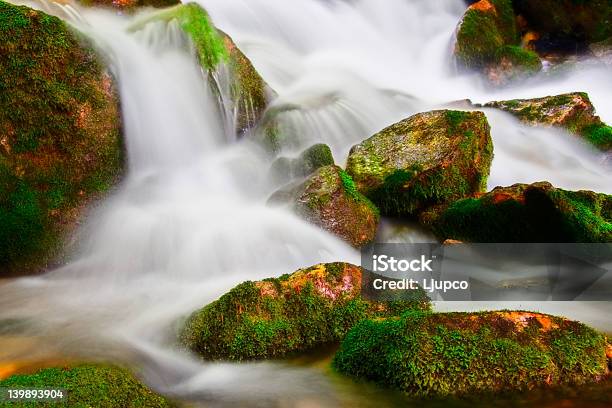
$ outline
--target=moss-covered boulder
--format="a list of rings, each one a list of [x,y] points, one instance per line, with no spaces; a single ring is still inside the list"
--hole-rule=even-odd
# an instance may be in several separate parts
[[[483,195],[459,200],[449,205],[431,209],[421,214],[421,221],[430,227],[440,239],[454,239],[472,242],[599,242],[612,242],[612,196],[588,191],[568,191],[556,188],[546,182],[530,184],[518,184],[508,187],[498,187]]]
[[[206,359],[246,360],[251,359],[278,358],[340,340],[355,323],[367,317],[381,317],[395,315],[408,309],[429,310],[430,304],[423,290],[414,291],[413,300],[386,302],[372,302],[361,298],[362,268],[344,263],[318,264],[275,279],[242,283],[216,301],[196,312],[188,319],[180,337],[182,344]]]
[[[129,30],[136,31],[141,29],[150,22],[168,22],[176,21],[191,43],[202,66],[209,75],[209,81],[213,90],[225,106],[227,110],[235,115],[235,130],[240,137],[259,122],[267,106],[268,98],[274,93],[256,70],[249,59],[244,55],[228,35],[215,27],[209,15],[202,7],[195,3],[179,5],[150,15],[143,20],[138,21],[131,26]]]
[[[85,204],[99,193],[108,189],[117,180],[122,164],[122,155],[118,99],[112,80],[87,44],[59,19],[34,10],[0,1],[0,136],[0,272],[22,272],[41,267],[54,255],[62,236],[75,222]]]
[[[581,136],[586,140],[602,150],[612,150],[612,127],[606,125],[595,113],[595,109],[586,93],[580,92],[574,92],[560,95],[529,99],[519,99],[489,102],[484,106],[497,108],[510,113],[528,125],[538,125],[562,127],[573,133]]]
[[[536,53],[521,46],[521,41],[511,0],[481,0],[469,6],[462,18],[457,29],[454,50],[455,59],[460,66],[484,72],[493,83],[501,84],[513,79],[526,76],[540,71],[542,67],[541,61]]]
[[[469,112],[446,110],[440,110],[417,114],[387,128],[352,148],[348,158],[347,172],[354,180],[358,190],[372,200],[385,215],[413,215],[428,206],[455,200],[485,189],[493,154],[493,149],[489,125],[483,112]]]
[[[0,381],[0,388],[9,388],[13,389],[30,388],[63,389],[66,393],[61,401],[16,402],[9,405],[12,407],[53,407],[62,406],[112,408],[118,407],[133,408],[159,408],[176,406],[165,398],[157,394],[145,386],[126,369],[111,366],[99,365],[81,365],[68,368],[49,368],[43,369],[33,374],[15,375]]]
[[[295,210],[303,218],[335,234],[356,247],[361,247],[371,242],[376,234],[379,218],[378,210],[370,200],[357,191],[355,184],[349,175],[337,166],[331,165],[320,168],[293,193]]]
[[[512,0],[516,14],[520,14],[526,21],[530,28],[540,33],[544,40],[555,43],[564,43],[566,39],[571,39],[578,43],[591,43],[605,40],[612,36],[612,6],[608,0]],[[569,52],[575,52],[574,46]]]
[[[561,384],[580,384],[599,380],[607,374],[604,336],[583,324],[558,317],[535,313],[516,311],[469,313],[432,313],[412,311],[399,318],[364,320],[350,330],[333,360],[334,369],[351,376],[375,382],[417,396],[441,396],[519,390]]]

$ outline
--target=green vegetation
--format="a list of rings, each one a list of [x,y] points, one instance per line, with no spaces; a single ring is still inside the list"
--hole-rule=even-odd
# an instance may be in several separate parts
[[[0,61],[0,266],[3,271],[19,272],[31,270],[42,266],[52,257],[58,246],[63,231],[74,222],[86,200],[111,187],[118,177],[122,163],[118,102],[113,90],[111,78],[104,73],[91,49],[59,19],[34,10],[0,1],[0,55],[6,55]]]
[[[29,402],[11,403],[10,407],[55,407],[60,406],[110,408],[120,407],[131,408],[157,408],[174,406],[168,400],[152,391],[140,382],[127,370],[115,367],[100,365],[83,365],[70,368],[45,368],[34,374],[26,375],[14,375],[0,382],[0,387],[23,388],[60,388],[67,391],[67,397],[61,402]]]
[[[168,21],[176,20],[184,33],[188,35],[194,46],[202,66],[208,70],[214,71],[220,63],[229,61],[229,52],[224,42],[223,36],[212,23],[208,14],[202,7],[195,3],[182,4],[159,12],[146,19],[135,24],[130,29],[134,31],[143,28],[141,27],[152,21]]]
[[[495,60],[499,63],[506,61],[510,62],[517,71],[521,72],[538,73],[542,68],[542,63],[539,56],[535,52],[521,48],[520,46],[512,45],[506,45],[496,50],[495,56]]]
[[[496,53],[505,45],[515,45],[519,40],[511,0],[491,0],[487,2],[493,7],[489,8],[470,7],[463,16],[457,35],[457,40],[455,52],[460,62],[469,67],[476,68],[483,68],[490,63],[496,60]]]
[[[486,118],[482,112],[440,111],[433,111],[415,115],[385,129],[353,148],[348,158],[347,171],[356,183],[358,190],[372,200],[380,209],[382,214],[391,215],[414,215],[426,207],[455,200],[483,190],[485,188],[493,153],[493,147]]]
[[[596,124],[585,127],[582,132],[586,140],[602,150],[608,150],[612,149],[612,127],[601,123],[600,124]]]
[[[453,239],[474,242],[612,242],[612,196],[585,191],[573,192],[555,188],[548,183],[535,183],[531,185],[519,184],[508,187],[499,187],[479,198],[467,198],[453,203],[445,207],[431,209],[420,217],[423,223],[431,227],[435,234],[442,239]]]
[[[251,359],[278,358],[340,340],[355,323],[367,317],[388,316],[395,315],[407,309],[429,309],[429,300],[423,291],[414,291],[413,300],[378,303],[365,300],[360,296],[362,273],[361,269],[353,265],[340,263],[318,265],[273,279],[242,283],[216,301],[195,312],[188,320],[181,334],[181,342],[190,349],[206,359],[246,360]]]
[[[582,324],[557,317],[526,312],[434,313],[419,311],[408,311],[399,318],[364,320],[356,324],[348,333],[333,361],[334,368],[340,372],[358,378],[367,380],[417,396],[467,395],[471,393],[494,392],[527,389],[554,384],[581,384],[599,380],[607,371],[604,336]]]

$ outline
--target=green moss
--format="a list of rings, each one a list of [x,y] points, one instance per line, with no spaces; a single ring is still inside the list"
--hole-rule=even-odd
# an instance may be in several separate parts
[[[104,72],[91,48],[59,19],[34,10],[0,1],[0,54],[8,57],[0,59],[0,134],[2,138],[0,166],[0,266],[3,271],[20,272],[40,267],[53,256],[59,245],[62,230],[73,223],[77,208],[94,195],[109,188],[117,179],[122,163],[118,102],[111,86],[111,79]]]
[[[322,167],[335,164],[334,163],[332,152],[329,146],[325,144],[315,144],[302,152],[293,165],[296,175],[305,176],[312,174],[316,170]]]
[[[539,56],[535,52],[521,48],[521,47],[513,45],[506,45],[496,50],[495,61],[501,62],[505,60],[510,62],[515,69],[522,72],[537,73],[542,69],[542,63]]]
[[[475,68],[483,68],[490,63],[495,62],[497,51],[505,45],[516,45],[519,41],[511,0],[489,0],[495,10],[484,11],[474,8],[469,8],[464,15],[457,33],[456,55],[461,63],[468,67]]]
[[[156,394],[141,383],[127,370],[115,367],[99,365],[82,365],[70,368],[48,368],[31,375],[14,375],[0,382],[0,388],[60,388],[67,391],[67,398],[60,402],[30,402],[12,403],[10,407],[49,407],[64,406],[112,408],[117,407],[135,408],[140,407],[170,407],[174,405],[163,397]]]
[[[610,242],[612,238],[612,215],[608,210],[612,205],[612,196],[587,192],[574,192],[557,189],[546,183],[537,183],[532,185],[517,184],[511,187],[498,188],[479,198],[466,198],[453,203],[442,210],[434,209],[431,213],[439,213],[427,222],[427,214],[423,217],[440,239],[454,239],[472,242]]]
[[[305,351],[324,344],[341,340],[349,329],[358,321],[366,317],[385,316],[412,308],[429,309],[429,302],[423,291],[415,291],[413,300],[379,304],[360,298],[361,269],[348,264],[334,263],[316,266],[274,279],[269,279],[259,282],[246,282],[239,285],[216,301],[196,312],[191,316],[181,334],[181,342],[190,349],[206,359],[246,360],[251,359],[278,358],[298,352]]]
[[[582,324],[550,316],[518,312],[446,313],[436,314],[411,310],[397,319],[362,320],[350,330],[333,360],[333,365],[336,370],[351,376],[372,381],[417,396],[467,395],[472,393],[524,389],[553,384],[575,383],[579,384],[598,380],[606,371],[605,336]]]
[[[603,150],[607,150],[612,149],[612,127],[604,124],[595,124],[587,127],[583,129],[582,133],[588,141],[599,148]]]
[[[200,62],[207,70],[214,71],[220,62],[229,62],[229,52],[225,46],[223,37],[212,23],[208,14],[202,7],[195,3],[189,3],[187,4],[181,4],[154,14],[130,27],[132,31],[138,30],[151,21],[167,21],[176,20],[179,24],[180,28],[189,36],[197,52]]]

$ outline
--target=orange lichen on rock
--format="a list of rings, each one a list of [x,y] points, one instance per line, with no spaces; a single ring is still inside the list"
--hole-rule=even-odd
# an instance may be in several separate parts
[[[477,10],[483,12],[490,12],[497,13],[497,11],[493,4],[488,0],[481,0],[477,2],[470,5],[469,9]]]
[[[0,366],[0,380],[4,379],[9,377],[18,371],[19,367],[17,364],[13,363],[6,363],[1,365]]]
[[[531,321],[536,320],[540,324],[541,330],[546,331],[560,327],[552,319],[549,315],[531,312],[515,311],[504,311],[502,312],[497,312],[497,314],[511,321],[516,325],[518,330],[520,331],[529,325]]]
[[[316,291],[322,296],[331,300],[334,300],[346,294],[352,294],[355,289],[359,289],[361,285],[361,268],[348,264],[342,264],[342,272],[337,276],[332,276],[327,269],[327,264],[320,264],[310,268],[301,270],[295,273],[287,280],[281,283],[284,292],[289,288],[299,293],[304,286],[309,283],[313,284]]]

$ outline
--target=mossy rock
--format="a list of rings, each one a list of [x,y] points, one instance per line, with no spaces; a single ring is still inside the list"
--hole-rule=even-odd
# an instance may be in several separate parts
[[[421,215],[421,221],[430,227],[440,239],[453,239],[472,242],[538,242],[601,243],[612,242],[612,196],[588,191],[569,191],[555,188],[549,183],[541,182],[530,184],[518,184],[508,187],[497,187],[490,192],[480,196],[460,200],[449,205],[431,209]]]
[[[378,210],[370,200],[357,191],[355,184],[349,175],[336,165],[329,165],[319,169],[300,186],[294,193],[294,204],[296,212],[303,218],[338,236],[358,248],[372,242],[376,235],[379,218]]]
[[[612,36],[612,6],[609,0],[513,0],[512,2],[516,13],[525,18],[529,27],[552,39],[571,39],[580,43],[591,43],[605,40]]]
[[[580,323],[544,314],[516,311],[465,313],[434,313],[411,311],[398,318],[365,320],[357,324],[350,330],[333,360],[333,367],[341,373],[400,390],[410,395],[425,397],[487,393],[531,389],[535,387],[563,384],[581,384],[600,380],[608,373],[605,349],[605,336]]]
[[[236,110],[236,129],[239,136],[246,134],[249,130],[254,128],[261,120],[268,105],[268,101],[275,93],[267,84],[255,68],[250,60],[243,54],[230,37],[222,32],[224,43],[229,54],[229,66],[231,82],[231,87],[230,94]]]
[[[108,190],[118,178],[123,162],[118,99],[113,83],[89,45],[57,18],[29,8],[0,1],[0,35],[3,39],[0,45],[0,72],[0,269],[4,272],[28,272],[44,267],[45,263],[55,256],[64,236],[74,224],[86,203],[101,192]]]
[[[124,11],[134,11],[139,8],[145,7],[162,8],[173,6],[181,3],[180,0],[79,0],[79,3],[85,6],[106,7],[110,7]]]
[[[33,374],[15,375],[0,381],[0,388],[45,388],[62,389],[67,392],[62,402],[41,402],[19,402],[11,403],[10,407],[55,407],[59,406],[113,408],[117,407],[134,408],[159,408],[176,406],[165,398],[157,394],[144,385],[126,369],[103,365],[80,365],[75,367],[65,368],[45,368]]]
[[[251,62],[240,50],[228,35],[215,27],[209,15],[202,7],[195,3],[188,3],[179,5],[148,16],[143,20],[137,22],[130,27],[131,32],[142,29],[146,24],[159,21],[166,22],[177,21],[179,26],[191,42],[198,57],[201,66],[207,71],[212,90],[224,104],[232,103],[230,110],[235,112],[235,130],[239,136],[243,135],[260,121],[267,106],[269,97],[274,93],[255,69]],[[218,80],[228,74],[228,90],[221,89],[222,84]],[[222,100],[227,96],[230,100]]]
[[[526,124],[562,127],[571,132],[580,136],[600,149],[606,151],[612,149],[612,127],[606,125],[595,113],[595,109],[586,93],[582,92],[575,92],[560,95],[529,99],[519,99],[489,102],[485,106],[500,109],[510,113]]]
[[[408,309],[430,310],[429,300],[423,290],[415,290],[413,300],[386,302],[372,302],[361,298],[362,269],[356,266],[344,263],[329,263],[316,265],[278,278],[242,283],[216,301],[196,312],[188,319],[180,337],[182,344],[205,359],[241,360],[278,358],[309,350],[327,343],[338,342],[355,323],[367,317],[381,317],[395,315]]]
[[[469,112],[446,110],[438,110],[415,115],[389,127],[352,148],[348,158],[347,172],[354,180],[358,190],[372,200],[384,215],[414,215],[428,206],[452,201],[485,190],[493,154],[493,148],[489,125],[483,112]]]
[[[539,56],[532,51],[522,48],[517,25],[511,0],[481,0],[470,5],[463,16],[457,29],[454,56],[460,66],[484,72],[492,83],[501,84],[539,72],[542,66]]]

